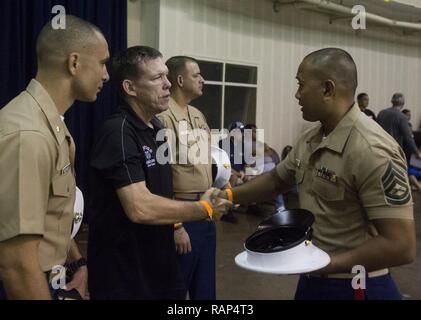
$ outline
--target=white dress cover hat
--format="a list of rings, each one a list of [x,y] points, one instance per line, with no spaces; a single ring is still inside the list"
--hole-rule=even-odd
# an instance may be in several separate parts
[[[262,222],[259,226],[257,231],[247,238],[245,245],[246,250],[236,256],[235,261],[237,265],[245,269],[258,272],[274,274],[295,274],[306,273],[320,269],[326,266],[330,263],[330,258],[328,254],[315,246],[311,240],[311,226],[314,221],[314,217],[311,212],[301,209],[280,211]]]
[[[82,223],[84,210],[84,200],[83,195],[81,191],[77,186],[76,189],[76,197],[74,207],[74,215],[72,231],[71,236],[72,240],[74,238],[79,230]]]
[[[211,146],[212,165],[213,177],[213,186],[220,189],[224,187],[229,181],[231,174],[231,166],[229,157],[227,153],[223,150],[215,146]]]

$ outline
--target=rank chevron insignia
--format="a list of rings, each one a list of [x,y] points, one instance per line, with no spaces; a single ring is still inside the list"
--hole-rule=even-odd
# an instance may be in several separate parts
[[[411,199],[411,195],[406,173],[405,173],[404,169],[398,166],[391,161],[390,162],[387,169],[382,178],[382,183],[384,191],[385,198],[387,203],[393,205],[400,205],[408,203]]]

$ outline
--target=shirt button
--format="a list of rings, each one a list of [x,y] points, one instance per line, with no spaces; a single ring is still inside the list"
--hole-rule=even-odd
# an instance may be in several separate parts
[[[58,126],[57,125],[56,130],[59,134],[60,130],[60,127]]]

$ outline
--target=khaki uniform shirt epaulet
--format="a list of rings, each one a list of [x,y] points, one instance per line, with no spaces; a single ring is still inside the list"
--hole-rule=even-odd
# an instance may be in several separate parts
[[[62,265],[66,259],[70,239],[73,217],[73,209],[75,198],[75,183],[73,166],[75,150],[72,138],[66,126],[62,120],[53,101],[39,82],[32,80],[26,90],[6,105],[0,112],[0,175],[2,179],[0,186],[0,241],[4,241],[20,235],[41,235],[42,239],[39,247],[39,260],[43,271],[51,270],[55,265]]]
[[[185,113],[172,97],[170,101],[169,109],[157,116],[158,118],[173,135],[168,140],[169,144],[173,146],[172,150],[176,149],[174,162],[172,165],[174,193],[181,193],[204,192],[212,186],[212,179],[210,131],[203,113],[193,106],[188,105],[188,113]]]
[[[404,154],[397,143],[374,121],[362,114],[356,105],[345,116],[333,131],[325,139],[320,125],[304,133],[285,160],[277,166],[277,172],[281,179],[292,186],[298,185],[300,207],[311,211],[315,216],[314,239],[321,248],[329,253],[340,253],[357,247],[369,238],[369,220],[386,218],[413,219],[413,207]]]

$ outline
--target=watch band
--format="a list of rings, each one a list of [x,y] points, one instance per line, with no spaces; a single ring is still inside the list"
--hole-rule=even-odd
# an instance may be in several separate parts
[[[67,263],[66,266],[67,271],[71,273],[72,274],[76,272],[80,267],[88,265],[87,264],[87,260],[83,257],[79,259],[70,263]]]

